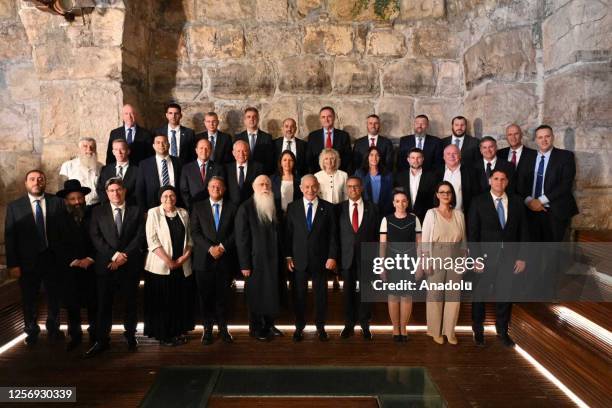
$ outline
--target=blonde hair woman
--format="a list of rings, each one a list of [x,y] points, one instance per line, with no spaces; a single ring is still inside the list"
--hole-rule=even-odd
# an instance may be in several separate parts
[[[333,204],[339,204],[346,199],[345,185],[348,177],[347,173],[339,169],[341,161],[339,153],[335,149],[329,148],[324,148],[319,155],[319,165],[322,170],[314,174],[320,184],[319,197]]]

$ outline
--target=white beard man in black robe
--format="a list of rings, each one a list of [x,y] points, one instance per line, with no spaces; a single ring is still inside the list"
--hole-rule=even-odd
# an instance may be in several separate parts
[[[279,229],[270,179],[262,174],[254,180],[253,185],[254,195],[240,206],[236,216],[235,225],[236,244],[241,272],[245,278],[245,288],[250,317],[250,334],[260,340],[269,340],[275,335],[283,335],[274,325],[274,318],[279,312]]]

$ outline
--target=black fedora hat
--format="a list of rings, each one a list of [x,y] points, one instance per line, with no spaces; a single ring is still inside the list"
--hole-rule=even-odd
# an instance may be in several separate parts
[[[85,195],[89,194],[91,191],[91,189],[87,187],[82,187],[80,181],[75,179],[69,179],[64,182],[64,188],[56,193],[56,197],[57,196],[61,198],[65,198],[69,193],[76,192],[80,192]]]

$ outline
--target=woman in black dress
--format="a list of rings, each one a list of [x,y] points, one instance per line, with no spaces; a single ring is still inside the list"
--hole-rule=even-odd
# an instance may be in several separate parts
[[[176,207],[177,193],[173,186],[165,186],[160,189],[161,206],[148,210],[146,225],[148,253],[145,265],[145,311],[144,334],[159,340],[161,345],[172,346],[186,343],[185,333],[195,328],[194,311],[194,285],[191,267],[191,254],[192,242],[189,225],[189,217],[186,210]]]
[[[380,229],[380,253],[382,257],[394,257],[398,254],[408,254],[412,257],[416,257],[416,244],[421,240],[421,226],[417,217],[407,211],[410,201],[407,193],[401,188],[395,188],[393,192],[393,199],[392,204],[396,211],[382,219]],[[393,326],[393,340],[397,342],[407,342],[407,326],[412,310],[412,299],[407,292],[394,292],[397,294],[388,296],[388,305],[389,313]],[[408,271],[386,270],[382,277],[385,282],[399,282],[405,279],[414,281],[416,271]]]

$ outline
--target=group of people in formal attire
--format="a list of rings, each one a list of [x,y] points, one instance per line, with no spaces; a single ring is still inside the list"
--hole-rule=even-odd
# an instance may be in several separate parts
[[[352,337],[358,323],[364,339],[371,340],[371,309],[359,287],[362,264],[362,243],[379,243],[383,256],[403,251],[396,243],[416,243],[423,254],[458,257],[467,254],[469,242],[562,241],[577,207],[571,191],[576,168],[573,153],[553,146],[554,136],[552,128],[543,124],[534,131],[535,150],[524,145],[521,127],[511,124],[506,130],[507,148],[498,150],[496,139],[487,136],[479,139],[466,134],[467,120],[459,115],[451,121],[452,136],[440,138],[428,134],[429,118],[421,114],[414,119],[414,134],[399,138],[399,148],[380,133],[380,118],[373,114],[366,118],[367,135],[354,141],[345,131],[334,127],[335,110],[327,105],[319,110],[321,129],[311,132],[306,142],[296,136],[297,122],[289,117],[282,122],[282,136],[276,139],[259,128],[259,112],[253,106],[244,110],[245,131],[233,137],[220,131],[217,113],[204,114],[205,132],[198,134],[181,124],[181,107],[173,103],[166,106],[167,124],[151,132],[138,125],[132,105],[122,107],[124,125],[110,132],[105,166],[98,162],[95,139],[81,138],[78,157],[61,165],[62,187],[55,195],[46,192],[46,175],[40,170],[30,170],[24,178],[27,194],[7,205],[5,238],[8,269],[20,282],[27,345],[35,345],[38,339],[37,298],[42,283],[46,290],[48,311],[46,325],[49,340],[62,339],[58,312],[63,305],[68,313],[69,351],[82,344],[81,307],[86,307],[90,345],[84,356],[92,357],[109,349],[113,307],[120,298],[128,349],[137,350],[137,292],[144,269],[144,334],[169,347],[184,344],[195,325],[195,308],[200,307],[204,329],[201,343],[212,344],[215,323],[222,342],[233,343],[227,320],[233,279],[244,278],[250,335],[264,341],[284,334],[274,325],[290,282],[295,321],[294,342],[304,339],[308,282],[312,281],[316,335],[321,342],[329,339],[326,329],[328,277],[342,277],[345,326],[340,338]],[[437,343],[457,344],[455,329],[459,313],[460,295],[452,292],[427,298],[427,333]],[[502,284],[527,268],[519,253],[502,254],[475,273],[481,289]],[[395,341],[404,343],[413,304],[408,293],[388,296],[388,307]],[[514,345],[508,334],[511,302],[496,303],[496,331],[504,345]],[[443,283],[458,277],[452,270],[426,268],[417,270],[414,278]],[[484,302],[474,302],[472,310],[475,343],[483,345]]]

